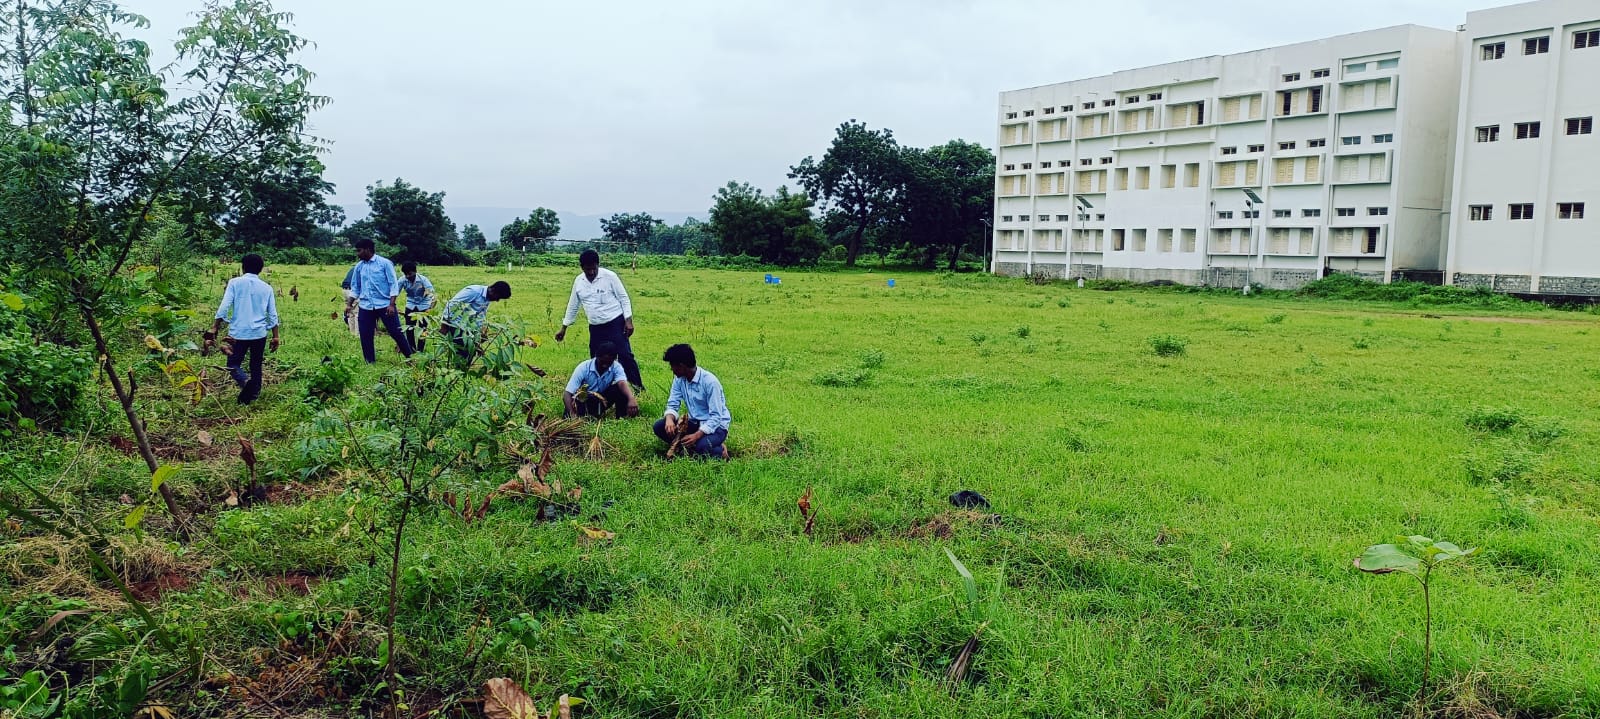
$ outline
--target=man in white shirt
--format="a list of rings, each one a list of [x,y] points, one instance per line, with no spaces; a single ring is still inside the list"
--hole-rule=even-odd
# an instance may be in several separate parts
[[[566,329],[576,321],[579,307],[583,308],[590,326],[589,341],[590,357],[596,356],[598,347],[607,341],[615,345],[620,363],[630,384],[642,391],[644,387],[638,365],[632,352],[629,340],[634,331],[631,301],[619,277],[613,271],[599,267],[599,254],[593,250],[585,250],[580,256],[581,274],[575,278],[562,328],[554,335],[557,342],[564,341]]]
[[[276,351],[279,344],[279,322],[273,289],[258,277],[264,265],[261,255],[250,253],[241,258],[242,274],[228,282],[211,330],[203,335],[208,342],[214,340],[223,323],[229,324],[229,335],[233,340],[227,363],[228,370],[241,391],[237,401],[241,404],[248,404],[256,399],[260,392],[262,379],[263,351],[270,342],[271,351]],[[240,367],[248,352],[250,365],[248,374]]]

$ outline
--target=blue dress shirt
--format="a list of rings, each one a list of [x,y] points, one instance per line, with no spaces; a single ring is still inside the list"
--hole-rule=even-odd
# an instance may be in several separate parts
[[[357,262],[354,267],[354,276],[351,288],[358,300],[358,306],[362,309],[373,310],[388,307],[399,293],[399,284],[396,278],[394,265],[389,259],[374,254],[371,259]]]
[[[271,329],[279,325],[279,318],[276,310],[275,297],[272,288],[255,274],[246,273],[229,281],[215,317],[229,322],[229,336],[239,340],[254,340],[266,337]]]
[[[398,281],[398,288],[406,294],[405,310],[414,312],[430,310],[434,303],[434,286],[426,276],[417,273],[415,281],[409,280],[402,275]]]
[[[682,404],[689,417],[700,422],[700,431],[710,434],[719,429],[728,429],[731,424],[731,418],[720,381],[706,369],[697,367],[694,375],[690,380],[674,377],[669,393],[665,415],[679,417],[679,409]]]
[[[446,303],[443,322],[459,329],[475,329],[483,323],[489,306],[488,289],[486,285],[470,285],[463,288]]]
[[[605,373],[598,373],[595,368],[596,360],[592,358],[581,363],[575,368],[566,388],[566,392],[576,394],[585,383],[590,391],[598,393],[610,388],[618,382],[626,380],[626,376],[620,362],[614,361]]]

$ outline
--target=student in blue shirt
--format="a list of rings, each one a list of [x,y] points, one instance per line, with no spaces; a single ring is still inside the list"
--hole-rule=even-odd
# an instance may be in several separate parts
[[[486,330],[486,314],[490,303],[511,298],[511,287],[506,281],[498,281],[491,285],[469,285],[458,292],[445,304],[441,333],[453,343],[461,359],[470,361],[478,350]]]
[[[211,330],[203,335],[207,341],[213,341],[226,321],[233,342],[226,364],[233,379],[242,389],[237,401],[243,405],[254,401],[259,395],[262,379],[263,349],[269,345],[274,353],[279,347],[279,322],[273,289],[258,277],[265,264],[260,255],[252,253],[241,258],[242,275],[228,282]],[[248,353],[250,363],[248,375],[240,366]]]
[[[563,400],[568,417],[602,416],[608,406],[613,408],[617,419],[638,415],[639,406],[625,372],[618,360],[618,349],[614,343],[604,342],[596,347],[597,353],[594,357],[579,364],[574,370],[563,395]],[[577,398],[579,391],[586,391],[587,396],[581,403]]]
[[[663,355],[674,376],[663,418],[655,423],[653,429],[658,438],[669,444],[669,458],[673,442],[681,428],[685,432],[680,445],[697,457],[716,457],[727,461],[729,453],[725,445],[731,419],[721,384],[710,372],[697,366],[695,353],[688,344],[674,344]]]
[[[425,338],[418,340],[417,329],[419,325],[426,327],[427,322],[416,317],[429,311],[432,307],[435,300],[433,284],[427,277],[418,273],[416,262],[405,261],[401,268],[403,276],[399,283],[399,289],[405,294],[404,319],[406,337],[416,351],[420,352],[425,349]]]
[[[355,293],[358,310],[358,329],[364,360],[369,364],[375,363],[374,337],[377,324],[381,322],[401,353],[408,358],[413,354],[413,348],[402,331],[397,308],[399,286],[392,261],[375,254],[374,243],[368,239],[359,239],[355,243],[359,261],[355,264],[351,290]]]

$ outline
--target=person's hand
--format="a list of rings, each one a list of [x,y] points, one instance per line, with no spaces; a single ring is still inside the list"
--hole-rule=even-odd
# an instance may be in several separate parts
[[[672,435],[676,434],[676,419],[671,415],[665,415],[665,430],[668,435]]]
[[[566,333],[566,328],[564,325],[554,336],[555,340],[559,343],[563,341]]]
[[[202,333],[203,340],[208,342],[215,341],[217,335],[215,330],[209,330]]]
[[[634,332],[634,326],[631,318],[625,318],[624,333],[625,337],[630,337]]]
[[[684,448],[693,447],[701,439],[706,435],[703,431],[697,431],[684,437],[681,444]]]
[[[630,398],[627,405],[627,414],[630,416],[636,416],[639,412],[640,408],[636,398]]]
[[[278,337],[272,337],[269,342],[269,351],[274,353],[278,350],[280,342]]]
[[[392,317],[396,315],[396,308],[393,303],[386,308],[385,312],[386,316]]]

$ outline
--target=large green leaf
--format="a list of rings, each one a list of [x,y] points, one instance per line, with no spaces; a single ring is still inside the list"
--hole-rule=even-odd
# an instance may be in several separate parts
[[[22,311],[25,305],[24,301],[20,296],[9,293],[0,293],[0,303],[2,303],[8,308],[13,311]]]
[[[160,466],[152,475],[151,486],[151,492],[157,492],[164,483],[175,477],[182,465],[175,465],[169,464]]]
[[[1416,575],[1420,569],[1421,561],[1393,543],[1369,546],[1355,562],[1355,567],[1364,572],[1379,574],[1401,571]]]
[[[944,548],[945,553],[958,572],[962,576],[970,608],[975,612],[979,599],[977,587],[974,576],[958,559],[949,548]]]

